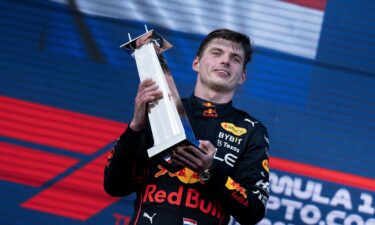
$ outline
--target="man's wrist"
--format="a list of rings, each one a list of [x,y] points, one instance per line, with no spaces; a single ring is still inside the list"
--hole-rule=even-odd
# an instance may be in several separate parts
[[[209,166],[210,167],[204,170],[199,173],[199,177],[202,181],[206,181],[210,179],[212,175],[212,164]]]
[[[138,132],[142,130],[144,126],[139,124],[138,124],[132,120],[129,125],[130,128],[134,131]]]
[[[209,169],[207,169],[205,170],[200,172],[199,175],[200,180],[205,181],[209,180],[211,176],[211,173]]]

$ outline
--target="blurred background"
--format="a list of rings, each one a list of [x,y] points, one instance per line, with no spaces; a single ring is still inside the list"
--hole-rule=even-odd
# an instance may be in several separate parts
[[[240,88],[234,100],[234,105],[247,111],[266,125],[270,135],[271,196],[263,225],[310,224],[375,225],[375,36],[375,2],[371,0],[354,1],[298,0],[189,1],[157,0],[124,1],[116,0],[0,0],[0,224],[9,225],[39,224],[68,225],[94,224],[127,225],[132,212],[133,196],[122,198],[109,198],[102,189],[103,170],[107,154],[120,134],[124,131],[133,114],[133,102],[139,81],[134,59],[118,47],[128,41],[128,32],[133,38],[145,32],[144,25],[156,31],[174,45],[165,55],[181,96],[189,96],[193,91],[196,75],[191,66],[197,47],[205,35],[213,29],[225,27],[249,34],[255,46],[253,62],[247,67],[248,75],[246,83]]]

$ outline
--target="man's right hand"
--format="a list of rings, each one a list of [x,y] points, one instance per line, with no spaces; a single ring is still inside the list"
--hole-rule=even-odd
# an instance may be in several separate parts
[[[137,95],[135,99],[135,104],[133,118],[130,124],[130,128],[135,131],[139,131],[143,129],[145,125],[146,121],[147,112],[148,106],[149,103],[154,102],[162,98],[163,94],[154,80],[150,79],[146,79],[140,83],[138,90]]]

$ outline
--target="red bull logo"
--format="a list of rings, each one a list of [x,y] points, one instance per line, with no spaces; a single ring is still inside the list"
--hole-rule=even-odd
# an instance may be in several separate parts
[[[240,186],[240,184],[235,182],[231,177],[228,177],[226,184],[227,185],[225,185],[228,190],[234,190],[239,193],[246,199],[247,199],[246,189]]]
[[[159,188],[154,184],[148,184],[146,187],[143,199],[143,202],[164,203],[172,204],[173,205],[184,206],[189,208],[198,209],[202,212],[221,219],[222,214],[221,207],[220,203],[215,200],[211,201],[203,198],[201,194],[198,190],[191,188],[186,188],[186,186],[180,185],[178,189],[173,191]],[[189,184],[193,184],[199,182],[203,184],[205,182],[199,179],[199,174],[186,167],[176,172],[172,173],[165,168],[158,164],[159,171],[153,176],[156,178],[162,176],[167,175],[171,177],[177,177],[182,183]]]
[[[218,117],[218,115],[216,111],[216,109],[212,109],[210,108],[208,109],[203,111],[203,117],[210,117],[214,118]]]
[[[182,183],[189,184],[193,184],[199,182],[203,184],[204,184],[204,180],[203,182],[199,177],[199,174],[186,167],[176,172],[172,173],[160,165],[158,165],[158,167],[159,171],[153,176],[156,178],[167,174],[168,175],[171,177],[177,177]]]
[[[215,107],[215,105],[209,102],[206,102],[202,103],[202,105],[209,108],[210,107]]]
[[[215,217],[219,219],[223,216],[221,206],[219,202],[215,200],[208,200],[204,198],[198,190],[191,188],[186,188],[186,186],[180,185],[177,190],[167,190],[159,188],[156,184],[148,184],[145,189],[142,201],[144,203],[148,202],[153,203],[163,204],[165,203],[173,205],[182,206],[194,209],[198,209],[203,213]]]
[[[145,189],[144,196],[142,201],[145,203],[147,202],[163,204],[165,203],[173,205],[184,206],[186,207],[200,210],[204,214],[210,215],[219,219],[223,216],[221,206],[219,201],[206,199],[206,196],[202,195],[200,191],[182,184],[179,186],[177,190],[173,190],[161,188],[154,184],[148,184]],[[167,169],[160,165],[158,165],[159,172],[158,170],[153,177],[157,178],[163,176],[177,177],[179,181],[185,184],[193,184],[199,182],[204,185],[204,181],[199,178],[199,174],[186,167],[178,171],[173,173],[168,171]]]

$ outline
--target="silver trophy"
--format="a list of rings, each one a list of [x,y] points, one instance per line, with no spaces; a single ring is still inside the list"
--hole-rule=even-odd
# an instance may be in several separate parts
[[[171,156],[168,149],[183,143],[190,144],[198,146],[198,142],[195,138],[172,76],[162,53],[173,46],[153,30],[148,31],[146,26],[146,33],[133,39],[129,36],[129,42],[119,46],[125,50],[135,58],[137,68],[140,80],[142,81],[148,78],[154,79],[163,93],[163,98],[155,102],[152,102],[149,106],[148,116],[154,141],[154,146],[147,150],[148,156],[160,159],[165,166],[168,166],[170,171],[177,170],[177,168],[171,168]]]

